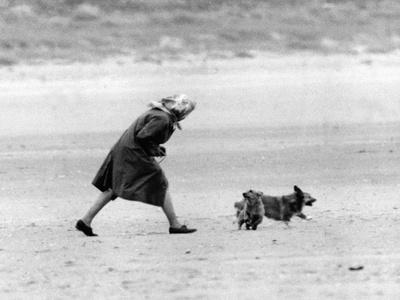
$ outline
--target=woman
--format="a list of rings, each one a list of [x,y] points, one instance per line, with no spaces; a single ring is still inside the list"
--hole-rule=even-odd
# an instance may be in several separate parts
[[[189,115],[195,109],[196,103],[190,100],[184,95],[175,95],[150,103],[150,109],[141,115],[123,134],[117,143],[113,146],[92,182],[102,193],[84,216],[76,224],[76,229],[81,231],[88,236],[96,236],[91,227],[91,223],[99,211],[109,202],[119,197],[128,200],[138,201],[161,207],[169,222],[169,233],[174,234],[191,233],[197,231],[180,224],[177,219],[168,189],[168,182],[163,171],[154,158],[167,155],[164,147],[160,146],[169,139],[176,128],[181,129],[179,122]]]

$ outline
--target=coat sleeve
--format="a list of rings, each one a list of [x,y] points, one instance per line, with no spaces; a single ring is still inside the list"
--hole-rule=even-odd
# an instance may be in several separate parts
[[[136,139],[145,151],[149,156],[159,156],[161,150],[159,145],[164,139],[164,134],[168,131],[169,121],[165,118],[157,116],[152,116],[149,120],[139,131],[136,135]]]

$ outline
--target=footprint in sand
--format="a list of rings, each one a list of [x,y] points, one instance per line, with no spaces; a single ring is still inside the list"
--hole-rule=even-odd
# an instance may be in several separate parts
[[[65,284],[63,285],[59,285],[58,288],[62,290],[67,289],[68,289],[72,286],[69,284]]]
[[[75,263],[72,261],[66,261],[65,264],[65,266],[73,266]]]
[[[199,257],[194,260],[202,261],[206,261],[209,260],[205,257]]]
[[[122,287],[123,289],[128,290],[132,288],[135,288],[134,283],[135,285],[135,282],[130,280],[125,280],[121,282]]]

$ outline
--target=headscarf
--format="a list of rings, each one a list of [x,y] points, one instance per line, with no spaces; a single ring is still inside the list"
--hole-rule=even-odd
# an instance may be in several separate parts
[[[150,102],[149,106],[153,108],[158,108],[172,115],[176,118],[175,124],[178,129],[182,129],[179,122],[186,118],[196,107],[196,102],[192,100],[188,99],[188,98],[184,93],[175,95],[163,98],[161,100]],[[166,104],[170,104],[167,106]]]

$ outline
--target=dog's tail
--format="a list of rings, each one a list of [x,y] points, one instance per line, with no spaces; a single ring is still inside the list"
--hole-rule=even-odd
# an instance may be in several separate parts
[[[241,200],[240,202],[235,202],[234,204],[234,208],[238,209],[236,210],[242,210],[244,208],[244,204]]]
[[[234,203],[234,207],[236,210],[236,218],[238,218],[240,213],[244,208],[244,204],[242,200],[241,202],[236,202]]]

